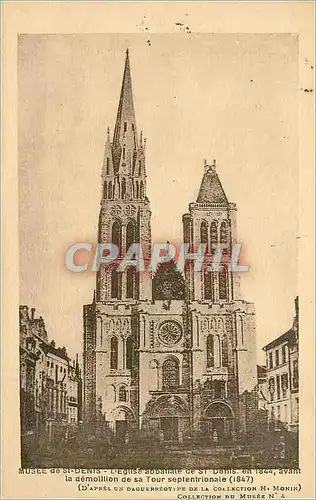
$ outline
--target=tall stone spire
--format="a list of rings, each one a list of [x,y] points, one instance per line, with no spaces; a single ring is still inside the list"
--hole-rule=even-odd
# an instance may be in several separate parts
[[[134,108],[130,67],[129,54],[127,49],[122,84],[112,143],[108,130],[106,141],[102,174],[102,200],[143,200],[146,196],[146,179],[145,156],[145,139],[141,138],[139,144],[137,138],[135,113]]]
[[[127,48],[126,55],[124,72],[120,97],[114,133],[113,145],[115,149],[120,146],[122,147],[129,135],[133,140],[135,147],[137,146],[136,125],[132,90],[131,73],[130,69],[129,52]]]

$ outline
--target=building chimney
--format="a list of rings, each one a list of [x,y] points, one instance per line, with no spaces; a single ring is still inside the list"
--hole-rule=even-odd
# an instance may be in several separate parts
[[[34,320],[35,312],[35,308],[31,308],[31,312],[30,319],[33,320]]]

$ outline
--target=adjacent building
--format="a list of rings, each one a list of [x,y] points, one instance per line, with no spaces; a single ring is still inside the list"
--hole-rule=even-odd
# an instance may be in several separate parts
[[[138,273],[132,265],[120,273],[117,269],[126,250],[134,243],[141,243],[146,267],[151,254],[151,215],[150,202],[147,196],[146,149],[142,135],[138,136],[134,109],[129,56],[127,52],[122,86],[113,137],[107,134],[102,172],[102,194],[100,205],[98,243],[115,243],[121,251],[117,261],[113,266],[101,265],[97,276],[96,291],[92,303],[84,306],[84,418],[93,425],[104,421],[116,436],[137,432],[157,436],[162,434],[165,440],[177,439],[179,434],[197,430],[212,439],[215,430],[219,439],[231,439],[236,432],[245,433],[251,431],[250,422],[256,420],[247,418],[248,401],[252,402],[252,416],[255,411],[254,397],[257,380],[255,319],[254,305],[243,300],[239,291],[239,278],[225,263],[216,271],[209,271],[205,265],[198,273],[192,265],[187,266],[184,275],[178,272],[173,262],[161,266],[153,277],[147,272]],[[221,182],[214,162],[211,166],[206,163],[197,199],[190,204],[188,212],[183,215],[183,239],[194,252],[201,243],[207,245],[210,261],[216,244],[225,244],[228,256],[237,238],[236,205],[229,201]]]
[[[82,417],[81,409],[82,395],[82,383],[78,360],[73,365],[68,357],[66,349],[57,347],[54,341],[49,342],[48,336],[43,318],[35,318],[35,308],[30,309],[23,304],[20,308],[20,401],[21,431],[22,435],[42,435],[46,433],[49,437],[66,436],[70,423],[77,425]]]
[[[294,431],[298,431],[299,419],[299,300],[297,296],[295,300],[295,316],[293,322],[292,328],[281,335],[268,344],[263,348],[266,354],[267,380],[267,387],[268,397],[267,406],[270,430],[276,428],[283,426],[289,430]]]
[[[257,368],[257,375],[258,385],[257,389],[258,397],[258,406],[259,410],[266,411],[267,411],[267,406],[269,399],[267,381],[267,371],[266,366],[262,365],[258,365]]]
[[[67,396],[68,406],[68,425],[72,428],[76,428],[82,421],[82,382],[81,371],[79,368],[78,354],[75,362],[68,364],[68,375],[66,385]]]

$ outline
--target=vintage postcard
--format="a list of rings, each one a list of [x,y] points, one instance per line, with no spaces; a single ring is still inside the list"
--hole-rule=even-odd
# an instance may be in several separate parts
[[[314,423],[313,218],[313,113],[314,99],[313,2],[271,3],[178,2],[14,3],[3,4],[3,265],[2,384],[3,498],[168,498],[173,499],[314,498]]]

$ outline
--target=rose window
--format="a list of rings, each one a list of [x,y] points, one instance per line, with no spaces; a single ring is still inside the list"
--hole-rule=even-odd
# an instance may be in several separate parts
[[[168,321],[166,322],[165,322],[160,326],[159,331],[158,337],[160,342],[165,345],[168,346],[175,344],[179,341],[182,335],[182,331],[180,325],[177,323],[173,321]]]
[[[136,211],[136,207],[133,205],[128,205],[126,206],[124,211],[125,215],[130,216],[131,216],[135,215]]]
[[[118,205],[114,205],[111,209],[110,211],[111,215],[115,216],[120,215],[122,210],[120,206]]]

